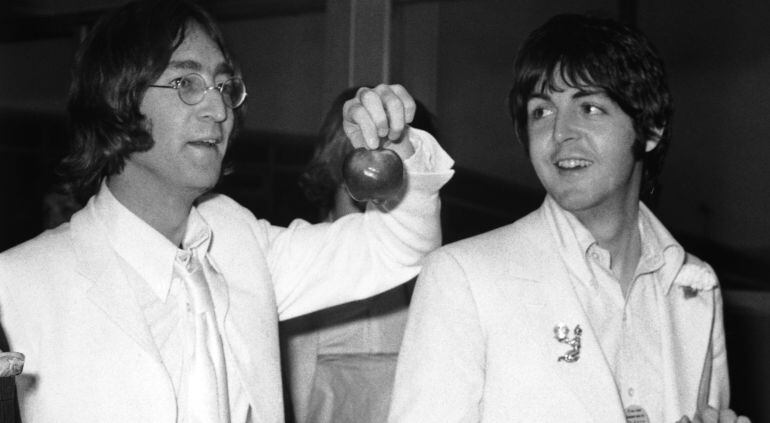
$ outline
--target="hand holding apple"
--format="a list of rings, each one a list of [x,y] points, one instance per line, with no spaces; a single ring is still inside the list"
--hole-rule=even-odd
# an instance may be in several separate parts
[[[343,128],[349,140],[356,149],[346,157],[343,166],[343,177],[349,193],[356,201],[367,201],[384,202],[398,196],[405,184],[403,161],[414,153],[414,149],[410,142],[401,142],[408,129],[408,125],[413,119],[417,104],[403,86],[381,84],[376,87],[359,89],[355,97],[347,101],[343,107]]]
[[[365,147],[372,149],[380,148],[381,140],[387,140],[393,144],[388,147],[397,150],[407,147],[406,143],[401,143],[403,133],[414,118],[416,107],[415,101],[403,86],[397,84],[391,85],[381,84],[374,88],[361,87],[357,92],[356,96],[346,102],[343,106],[343,129],[354,148]],[[398,153],[406,160],[413,152],[413,148],[411,152],[406,150]]]

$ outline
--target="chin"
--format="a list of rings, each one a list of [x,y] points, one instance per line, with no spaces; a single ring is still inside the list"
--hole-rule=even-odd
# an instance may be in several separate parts
[[[570,191],[557,192],[549,191],[549,195],[553,198],[560,207],[565,210],[574,213],[583,211],[594,207],[596,202],[590,194],[584,192]]]
[[[219,174],[215,175],[199,175],[189,181],[189,186],[197,191],[201,194],[203,194],[211,190],[215,187],[219,180]]]

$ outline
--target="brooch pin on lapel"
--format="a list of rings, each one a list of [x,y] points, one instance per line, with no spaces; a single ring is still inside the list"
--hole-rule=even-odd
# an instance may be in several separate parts
[[[570,328],[563,324],[559,324],[554,327],[554,334],[557,341],[568,345],[571,349],[566,352],[562,355],[558,357],[557,361],[564,361],[568,363],[576,362],[580,358],[581,342],[582,329],[580,325],[576,325],[573,331],[574,336],[569,338]]]
[[[674,283],[682,288],[685,299],[693,298],[701,291],[707,291],[716,288],[716,277],[712,270],[707,265],[703,266],[692,264],[684,264],[675,279]]]

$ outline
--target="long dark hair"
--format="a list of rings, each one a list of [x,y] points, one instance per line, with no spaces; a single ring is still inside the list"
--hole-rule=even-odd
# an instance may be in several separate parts
[[[192,22],[198,24],[217,45],[233,69],[237,69],[214,20],[201,6],[186,0],[146,0],[130,3],[107,14],[100,19],[86,37],[77,52],[69,94],[68,109],[71,137],[70,151],[60,165],[59,173],[65,180],[67,189],[82,202],[95,193],[102,178],[122,172],[125,161],[131,153],[149,150],[153,144],[144,116],[140,113],[140,105],[145,92],[165,70],[172,54],[184,40],[187,29]],[[243,108],[235,111],[236,127],[242,119]]]

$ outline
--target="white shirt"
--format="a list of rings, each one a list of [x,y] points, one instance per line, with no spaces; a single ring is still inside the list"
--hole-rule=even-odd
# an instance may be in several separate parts
[[[211,230],[194,206],[188,217],[187,228],[181,248],[177,248],[166,238],[122,205],[103,184],[95,203],[95,208],[101,219],[115,223],[108,228],[110,242],[115,251],[122,260],[121,265],[136,294],[136,299],[143,313],[149,329],[175,390],[178,412],[177,423],[186,422],[186,381],[184,377],[193,349],[194,329],[191,322],[190,302],[182,280],[175,273],[173,264],[176,259],[182,261],[188,250],[202,249],[208,251],[211,240]],[[250,404],[243,388],[240,375],[229,365],[227,371],[231,413],[231,422],[248,422]]]
[[[650,219],[651,212],[640,202],[638,225],[642,246],[641,255],[628,292],[624,298],[618,279],[610,269],[611,259],[609,252],[598,245],[595,239],[573,214],[561,209],[552,198],[548,197],[545,203],[546,213],[551,214],[561,241],[559,252],[568,268],[573,287],[589,320],[590,327],[598,340],[605,359],[613,375],[624,409],[635,406],[642,407],[652,423],[663,421],[664,401],[660,387],[663,374],[661,363],[660,306],[676,272],[671,267],[678,266],[684,251],[654,219]]]

